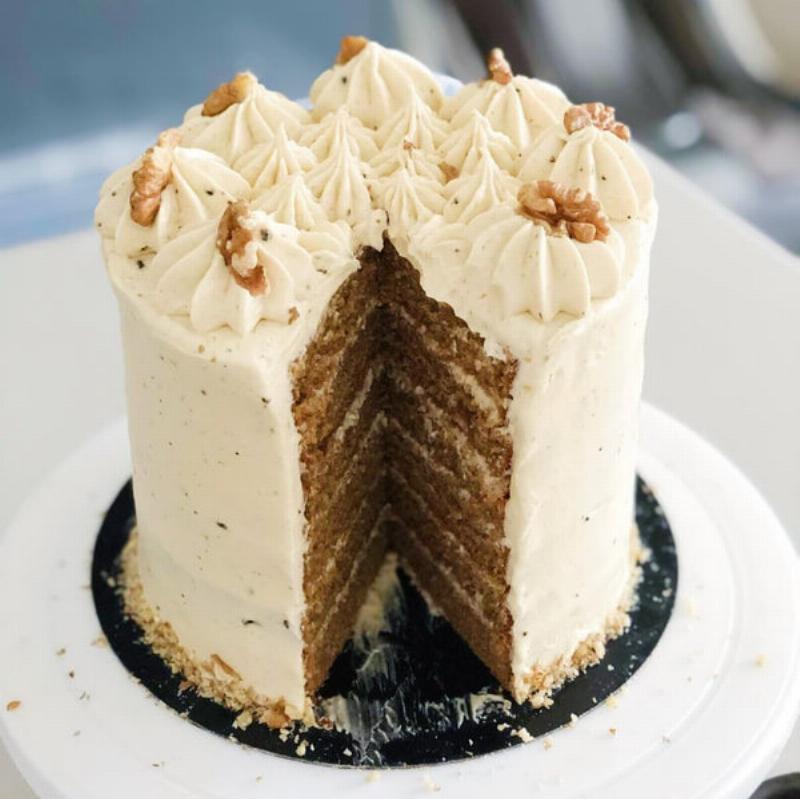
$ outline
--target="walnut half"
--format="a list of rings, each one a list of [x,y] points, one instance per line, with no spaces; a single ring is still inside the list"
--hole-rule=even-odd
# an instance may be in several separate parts
[[[171,180],[173,151],[180,141],[180,132],[176,129],[168,129],[159,135],[156,145],[145,152],[140,167],[132,173],[133,189],[130,196],[130,210],[133,221],[142,226],[150,226],[154,221],[161,203],[161,193]]]
[[[568,236],[583,243],[606,240],[610,232],[608,220],[599,202],[591,194],[580,188],[568,188],[552,181],[540,180],[533,183],[523,185],[518,192],[519,213],[544,226],[551,235]]]
[[[203,105],[202,116],[215,116],[223,112],[232,105],[243,101],[257,82],[255,76],[249,72],[241,72],[236,74],[231,81],[221,84],[209,94]]]
[[[336,65],[344,65],[361,52],[367,45],[369,41],[365,36],[349,35],[342,38],[340,44],[340,49],[335,60]]]
[[[262,239],[269,234],[265,231],[260,231],[252,223],[250,207],[246,201],[240,200],[229,204],[220,220],[217,233],[216,245],[234,281],[253,296],[263,295],[267,289],[267,281],[263,266],[258,263],[257,242],[259,235]]]
[[[563,122],[568,134],[592,125],[600,129],[611,132],[623,141],[629,141],[631,136],[629,127],[615,119],[615,108],[599,102],[592,102],[572,106],[565,112]]]
[[[502,85],[509,84],[514,76],[509,63],[505,57],[503,50],[500,48],[492,48],[487,55],[487,65],[490,79]]]

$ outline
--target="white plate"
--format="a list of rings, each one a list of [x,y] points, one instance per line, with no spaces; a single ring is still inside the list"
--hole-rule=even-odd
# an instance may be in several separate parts
[[[0,549],[0,713],[3,738],[24,775],[43,799],[208,799],[249,799],[290,791],[301,798],[320,791],[332,798],[375,787],[382,797],[405,796],[434,788],[463,798],[498,793],[565,799],[578,796],[665,799],[745,799],[767,772],[788,737],[800,703],[800,570],[796,555],[773,513],[743,476],[714,449],[666,415],[646,406],[643,410],[641,473],[654,489],[669,518],[679,551],[679,582],[675,613],[655,652],[615,700],[586,714],[575,727],[552,734],[547,749],[541,740],[458,764],[382,772],[378,785],[367,785],[367,773],[286,760],[232,743],[188,723],[159,702],[129,676],[109,648],[93,644],[100,632],[88,586],[92,546],[102,515],[129,474],[128,448],[123,421],[94,438],[59,468],[25,504]],[[22,703],[13,713],[4,709],[14,699]]]

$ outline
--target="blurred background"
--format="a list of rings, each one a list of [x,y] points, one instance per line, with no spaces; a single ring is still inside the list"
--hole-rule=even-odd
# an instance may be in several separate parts
[[[89,226],[98,188],[104,176],[148,147],[159,130],[179,122],[182,111],[239,69],[253,69],[265,84],[292,97],[304,97],[312,78],[332,62],[341,35],[357,32],[412,53],[434,69],[467,81],[484,76],[482,52],[502,45],[516,71],[555,81],[577,102],[599,99],[617,106],[617,116],[632,126],[635,136],[710,193],[792,251],[800,253],[800,8],[798,0],[431,0],[305,0],[301,2],[170,0],[35,0],[18,3],[5,0],[0,31],[0,247]]]

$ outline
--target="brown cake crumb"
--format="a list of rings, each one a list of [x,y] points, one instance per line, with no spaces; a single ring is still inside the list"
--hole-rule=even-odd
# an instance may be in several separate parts
[[[176,129],[169,129],[159,135],[156,145],[145,152],[141,165],[132,175],[133,189],[130,198],[131,219],[139,225],[148,226],[152,224],[158,212],[161,202],[161,194],[170,181],[172,174],[172,152],[179,142],[180,134]]]
[[[487,58],[487,65],[490,79],[502,85],[506,85],[511,82],[513,75],[510,65],[505,56],[502,48],[494,48],[489,51]]]
[[[220,84],[217,88],[208,95],[203,105],[202,116],[215,116],[223,112],[232,105],[243,101],[256,83],[256,77],[251,72],[239,72],[229,82]]]
[[[568,188],[552,181],[540,180],[533,183],[523,185],[518,192],[519,213],[546,227],[551,235],[568,236],[581,242],[606,241],[610,231],[608,220],[599,202],[589,193],[579,188]]]
[[[615,108],[600,102],[593,102],[570,106],[564,114],[563,123],[568,134],[592,125],[600,129],[611,132],[623,141],[629,141],[631,136],[629,127],[615,119]]]
[[[229,203],[219,222],[216,242],[217,248],[221,254],[230,273],[238,285],[246,290],[253,296],[263,295],[267,288],[266,276],[263,267],[257,262],[256,240],[259,233],[249,220],[251,212],[249,205],[245,200]]]
[[[367,38],[363,36],[351,35],[342,37],[340,45],[340,49],[336,57],[335,64],[340,66],[347,63],[364,49],[369,42]]]

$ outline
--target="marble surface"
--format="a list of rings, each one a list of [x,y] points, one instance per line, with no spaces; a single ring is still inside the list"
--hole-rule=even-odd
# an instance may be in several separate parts
[[[800,299],[800,261],[749,227],[655,159],[652,164],[663,214],[654,252],[645,397],[708,438],[746,473],[770,501],[800,549],[800,426],[796,420],[800,399],[800,326],[796,320]],[[115,304],[103,273],[98,243],[92,230],[0,251],[0,361],[4,368],[0,398],[0,529],[5,527],[21,500],[55,464],[93,433],[125,412]],[[32,799],[5,752],[0,751],[0,795],[9,799]],[[797,730],[776,768],[776,773],[800,769],[800,734]]]

